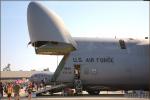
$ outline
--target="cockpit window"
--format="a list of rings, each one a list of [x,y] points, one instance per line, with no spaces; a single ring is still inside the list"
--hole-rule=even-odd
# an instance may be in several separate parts
[[[126,46],[124,40],[119,40],[119,42],[121,49],[126,49]]]

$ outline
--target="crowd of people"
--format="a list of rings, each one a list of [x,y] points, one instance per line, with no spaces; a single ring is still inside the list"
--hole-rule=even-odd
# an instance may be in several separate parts
[[[15,82],[6,82],[4,83],[0,82],[0,96],[3,97],[5,92],[6,95],[7,93],[8,100],[11,100],[12,95],[14,94],[14,96],[15,100],[19,100],[20,99],[19,94],[21,87],[19,83]]]
[[[0,82],[0,97],[3,97],[5,93],[6,96],[7,94],[8,100],[12,100],[11,99],[14,95],[14,99],[16,100],[20,100],[20,93],[21,89],[25,88],[24,89],[25,93],[29,94],[28,95],[28,100],[31,100],[33,90],[37,90],[35,91],[39,90],[40,87],[41,89],[41,85],[43,89],[45,85],[43,85],[45,84],[41,82],[41,84],[39,84],[39,85],[33,82],[29,82],[29,81],[25,83],[20,83],[16,81],[12,82],[2,82],[4,83]]]

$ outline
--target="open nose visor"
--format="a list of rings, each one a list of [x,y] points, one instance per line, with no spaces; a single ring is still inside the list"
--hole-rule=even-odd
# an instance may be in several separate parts
[[[36,54],[40,54],[51,55],[64,55],[69,53],[70,52],[75,50],[75,49],[72,44],[57,42],[56,42],[48,41],[50,42],[46,41],[38,41],[33,43],[32,42],[32,46],[36,47],[35,48]]]
[[[74,50],[76,50],[76,43],[72,38],[69,32],[63,22],[61,18],[54,13],[53,11],[49,11],[41,5],[35,2],[31,2],[28,7],[27,13],[27,17],[28,27],[30,39],[30,45],[31,43],[33,47],[34,45],[37,54],[59,55],[63,55],[68,53]]]

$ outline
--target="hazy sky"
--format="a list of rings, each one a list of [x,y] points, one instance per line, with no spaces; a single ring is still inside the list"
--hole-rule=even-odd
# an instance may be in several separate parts
[[[115,36],[120,37],[144,38],[145,36],[149,36],[149,3],[141,1],[105,1],[107,2],[101,1],[64,1],[42,1],[44,2],[39,2],[48,8],[53,10],[63,19],[71,34],[71,36],[80,37],[106,37],[110,37],[114,38]],[[29,41],[30,41],[29,36],[27,24],[27,7],[29,3],[28,1],[2,1],[1,4],[1,64],[2,68],[9,63],[11,64],[11,70],[29,70],[33,69],[40,70],[49,67],[52,72],[54,72],[57,66],[57,57],[48,55],[43,56],[35,54],[34,48],[31,46],[26,47]],[[59,60],[62,58],[58,56]]]

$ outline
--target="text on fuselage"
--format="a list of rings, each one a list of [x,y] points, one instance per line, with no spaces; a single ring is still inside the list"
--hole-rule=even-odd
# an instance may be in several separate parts
[[[104,63],[114,63],[114,58],[112,57],[95,57],[97,58],[91,57],[84,58],[78,57],[74,57],[73,60],[73,62],[88,62],[93,63],[91,62]]]

